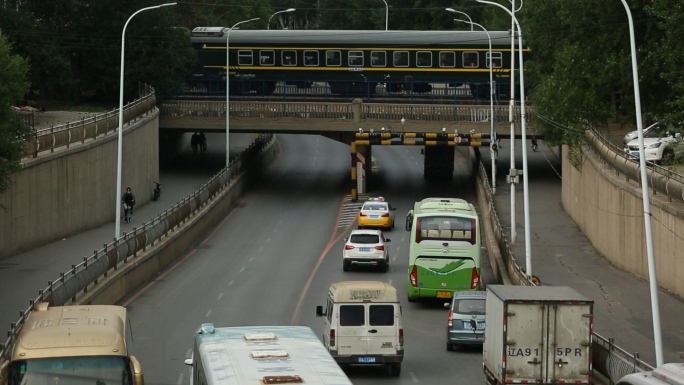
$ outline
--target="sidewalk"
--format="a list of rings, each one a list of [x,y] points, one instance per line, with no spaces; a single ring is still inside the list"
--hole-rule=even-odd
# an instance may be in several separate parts
[[[112,222],[91,230],[65,238],[24,253],[0,260],[0,310],[0,329],[9,331],[10,323],[18,321],[19,311],[28,308],[30,299],[36,299],[39,290],[47,287],[49,280],[55,280],[72,265],[82,262],[84,257],[89,256],[113,240],[115,235],[114,217]],[[209,134],[208,139],[208,152],[193,157],[189,142],[190,134],[183,138],[186,142],[183,151],[177,158],[165,165],[160,165],[160,181],[163,185],[160,200],[136,207],[130,225],[121,220],[121,231],[129,232],[155,217],[203,185],[209,178],[217,173],[225,164],[225,134]],[[231,156],[235,156],[254,141],[254,134],[231,134]],[[134,191],[135,194],[145,194],[141,191]],[[1,342],[5,342],[6,337],[2,337]]]
[[[528,149],[528,168],[535,171],[529,177],[531,260],[532,273],[540,279],[542,285],[570,286],[594,301],[594,331],[606,338],[615,338],[614,343],[631,353],[638,352],[641,359],[655,366],[655,353],[649,285],[647,281],[614,267],[594,249],[590,242],[564,210],[561,203],[561,163],[554,153],[540,141],[539,151],[535,152]],[[659,300],[664,362],[684,362],[684,325],[680,318],[684,311],[684,301],[660,289]],[[510,142],[502,140],[503,149],[499,152],[497,186],[494,203],[503,226],[511,228],[511,209],[510,186],[506,183],[504,174],[510,167]],[[516,243],[512,245],[517,262],[522,268],[526,267],[524,200],[523,183],[516,185],[515,203]],[[516,168],[522,169],[522,157],[516,155]],[[516,153],[520,152],[518,140]]]

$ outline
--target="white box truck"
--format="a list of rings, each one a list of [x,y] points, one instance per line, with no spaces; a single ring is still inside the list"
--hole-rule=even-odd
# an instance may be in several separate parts
[[[483,350],[483,367],[489,384],[525,383],[530,384],[555,384],[559,383],[592,384],[591,346],[593,329],[593,302],[570,287],[491,285],[487,285],[485,335]]]

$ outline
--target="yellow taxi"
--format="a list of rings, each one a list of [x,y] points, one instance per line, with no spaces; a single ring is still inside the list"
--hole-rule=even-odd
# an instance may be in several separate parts
[[[358,228],[360,229],[368,227],[373,227],[390,229],[394,227],[395,216],[393,212],[396,209],[390,205],[383,197],[378,197],[376,198],[369,198],[363,205],[358,215]]]

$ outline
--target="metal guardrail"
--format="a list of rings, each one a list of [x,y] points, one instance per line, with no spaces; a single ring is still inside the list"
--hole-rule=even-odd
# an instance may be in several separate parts
[[[592,355],[593,369],[606,378],[612,385],[625,375],[642,371],[653,370],[653,366],[640,359],[638,353],[631,354],[613,343],[614,338],[606,338],[596,333],[592,333]],[[496,239],[506,266],[512,266],[512,275],[511,280],[517,284],[531,286],[536,284],[527,276],[525,272],[517,263],[513,252],[508,242],[504,227],[500,223],[493,201],[493,194],[487,176],[487,171],[484,164],[479,162],[479,172],[484,184],[487,199],[490,204],[488,208],[490,220],[493,225]]]
[[[19,319],[11,324],[7,340],[0,345],[0,363],[6,358],[29,314],[38,303],[47,302],[54,306],[60,306],[75,298],[80,292],[87,292],[90,285],[99,283],[98,281],[117,269],[130,258],[134,258],[141,252],[158,242],[171,231],[186,221],[218,193],[241,170],[255,159],[272,139],[273,135],[261,135],[244,151],[232,160],[230,164],[219,172],[198,189],[150,221],[104,246],[101,250],[95,250],[92,256],[84,258],[83,262],[72,266],[69,270],[60,274],[58,279],[49,281],[47,288],[40,290],[36,298],[29,301],[29,307],[19,312]]]
[[[486,105],[436,105],[373,103],[365,103],[358,100],[354,102],[273,102],[251,101],[236,101],[230,103],[230,113],[232,117],[251,118],[270,118],[274,119],[285,118],[308,119],[345,119],[351,121],[359,121],[370,119],[399,121],[403,118],[410,121],[472,122],[488,122],[490,118],[490,107]],[[196,117],[200,118],[225,117],[226,111],[226,101],[202,101],[176,100],[174,101],[165,101],[160,108],[161,116],[166,117]],[[499,122],[508,121],[509,117],[509,106],[494,106],[494,120]],[[515,119],[520,119],[520,106],[516,106],[514,112]]]
[[[72,143],[84,143],[88,139],[94,139],[101,135],[106,135],[111,132],[116,132],[119,124],[119,108],[74,122],[34,131],[33,137],[28,140],[25,147],[25,153],[32,157],[37,157],[40,152],[51,151],[61,147],[69,148]],[[156,105],[156,98],[154,89],[148,85],[140,85],[140,98],[133,101],[124,106],[123,121],[127,123],[143,115],[147,115]]]

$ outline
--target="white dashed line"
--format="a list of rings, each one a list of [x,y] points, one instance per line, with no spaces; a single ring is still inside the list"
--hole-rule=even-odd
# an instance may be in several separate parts
[[[212,309],[209,309],[207,313],[205,314],[205,318],[209,317],[212,312]]]
[[[180,385],[183,383],[184,375],[184,373],[181,373],[178,380],[177,384]]]
[[[221,300],[224,294],[225,293],[221,293],[218,297],[217,300]]]
[[[234,280],[231,280],[228,285],[228,286],[232,286],[232,285],[234,282]]]
[[[409,374],[411,377],[414,383],[419,383],[418,379],[415,375],[414,372],[409,372]]]
[[[244,271],[244,270],[247,268],[243,266],[240,270],[240,273]]]

